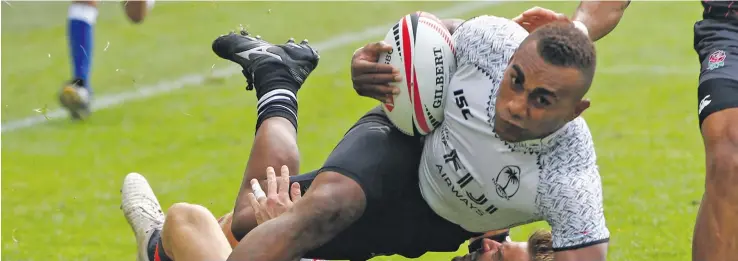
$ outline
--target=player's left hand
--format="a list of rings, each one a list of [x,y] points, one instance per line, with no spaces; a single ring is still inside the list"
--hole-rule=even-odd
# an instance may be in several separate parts
[[[301,199],[301,192],[299,183],[293,183],[290,189],[289,179],[290,179],[288,166],[282,166],[281,171],[281,175],[277,178],[274,170],[271,166],[267,168],[267,191],[265,195],[257,179],[251,179],[251,184],[253,192],[248,194],[250,204],[254,210],[258,225],[268,220],[276,217],[287,211],[292,207],[294,203]]]
[[[530,33],[541,26],[549,23],[562,21],[563,22],[571,22],[567,16],[561,13],[558,13],[548,9],[536,6],[523,12],[523,13],[516,17],[512,19],[512,20],[520,25]]]

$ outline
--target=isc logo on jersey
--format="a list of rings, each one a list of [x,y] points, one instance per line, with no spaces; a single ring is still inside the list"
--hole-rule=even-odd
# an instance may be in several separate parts
[[[405,16],[390,29],[383,41],[393,47],[392,51],[380,54],[378,62],[392,65],[399,70],[403,77],[403,81],[393,84],[401,90],[400,94],[393,96],[393,104],[386,104],[382,106],[388,117],[397,128],[404,133],[412,136],[428,134],[443,122],[445,99],[450,77],[456,68],[455,52],[451,35],[441,22],[427,13],[417,12]]]

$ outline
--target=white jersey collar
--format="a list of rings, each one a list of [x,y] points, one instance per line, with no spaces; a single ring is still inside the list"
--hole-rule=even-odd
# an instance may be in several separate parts
[[[569,126],[573,122],[569,122],[554,132],[542,138],[527,140],[516,142],[511,142],[501,139],[499,135],[496,132],[494,136],[504,142],[506,146],[508,146],[510,150],[515,151],[526,153],[539,153],[544,150],[550,148],[555,145],[555,140],[560,137],[565,133]]]

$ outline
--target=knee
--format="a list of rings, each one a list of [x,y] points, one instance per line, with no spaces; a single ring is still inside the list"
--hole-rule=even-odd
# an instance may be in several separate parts
[[[738,199],[738,190],[734,190],[738,185],[738,121],[733,120],[719,124],[711,124],[711,126],[706,126],[704,133],[706,150],[707,167],[706,193],[714,193],[718,196],[734,196]]]
[[[717,148],[707,151],[708,165],[707,164],[708,174],[708,183],[718,184],[722,186],[730,186],[733,188],[738,185],[738,144],[723,144],[725,145],[716,146]]]
[[[206,222],[211,219],[215,219],[212,215],[205,207],[198,205],[186,203],[174,203],[167,211],[165,224],[170,225],[183,226],[199,224],[199,223]]]

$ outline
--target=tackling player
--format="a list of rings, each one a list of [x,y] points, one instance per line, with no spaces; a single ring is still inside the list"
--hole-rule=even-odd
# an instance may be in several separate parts
[[[165,219],[160,219],[163,224],[160,234],[162,243],[157,248],[151,247],[147,251],[139,251],[138,260],[170,260],[182,261],[225,260],[238,242],[230,235],[229,214],[216,221],[212,213],[202,206],[188,203],[177,203],[168,208]],[[499,260],[538,261],[550,261],[552,256],[550,231],[541,230],[531,235],[527,242],[522,243],[506,241],[500,243],[486,238],[480,241],[479,251],[474,251],[464,256],[455,257],[451,261],[495,261]],[[250,203],[256,214],[256,220],[260,224],[283,213],[301,198],[299,183],[293,183],[291,188],[288,168],[282,166],[281,176],[277,178],[272,167],[267,169],[267,190],[265,194],[258,183],[253,183],[259,196],[252,197]],[[136,173],[130,173],[125,177],[121,191],[123,198],[122,205],[127,217],[145,217],[141,219],[129,219],[133,228],[141,230],[152,229],[142,224],[150,223],[146,217],[163,215],[155,194],[144,177]],[[299,259],[303,261],[322,261],[315,259]],[[130,215],[135,212],[142,215]]]
[[[90,104],[92,92],[89,79],[92,59],[93,55],[94,27],[98,13],[96,0],[88,0],[86,1],[75,1],[69,6],[67,34],[73,75],[72,79],[63,86],[59,95],[59,99],[61,103],[69,112],[72,119],[82,119],[88,116],[90,112]],[[130,20],[136,23],[142,22],[148,12],[154,6],[154,0],[138,0],[134,1],[122,1],[126,13]]]
[[[286,162],[295,166],[297,162],[294,134],[296,127],[296,103],[295,94],[307,76],[317,65],[317,56],[306,43],[296,44],[291,41],[284,45],[275,46],[244,33],[240,35],[232,34],[220,37],[214,42],[213,49],[220,56],[241,64],[249,84],[247,88],[256,87],[259,113],[256,138],[240,195],[247,195],[249,191],[245,181],[262,176],[256,168],[261,165],[282,165],[277,162]],[[442,235],[441,240],[416,241],[412,242],[404,238],[396,239],[412,245],[399,245],[398,252],[407,250],[417,254],[436,249],[455,251],[460,243],[466,240],[468,235],[477,235],[482,233],[470,233],[434,214],[422,199],[417,190],[412,191],[399,199],[410,199],[407,203],[414,204],[415,210],[411,215],[405,215],[407,209],[397,204],[391,204],[386,210],[390,212],[394,210],[400,215],[398,224],[389,223],[387,229],[395,233],[397,226],[412,221],[425,222],[427,235]],[[140,252],[139,259],[146,260],[165,260],[169,258],[166,251],[156,251],[167,246],[161,235],[165,217],[152,198],[133,189],[134,193],[124,193],[124,210],[127,219],[135,231]],[[390,124],[384,115],[375,111],[363,118],[339,146],[349,150],[353,147],[345,144],[356,144],[355,140],[368,137],[381,138]],[[377,242],[378,232],[352,237],[354,240],[346,242],[358,251],[354,253],[349,249],[336,248],[328,249],[327,255],[368,257],[375,247],[371,242]],[[388,149],[387,144],[400,145],[400,156],[404,152],[414,152],[418,157],[420,144],[415,140],[401,134],[392,128],[391,138],[413,146],[387,141],[376,144]],[[389,170],[412,174],[401,178],[411,182],[402,182],[402,186],[413,185],[413,177],[417,178],[417,159],[408,163],[389,164]],[[306,181],[308,186],[314,181],[318,182],[330,176],[323,173],[316,179],[317,171],[309,174],[293,177]],[[236,217],[244,218],[244,208],[240,196],[236,208]],[[382,160],[396,156],[379,154],[374,160]],[[414,231],[421,232],[424,228],[410,227]],[[367,245],[357,244],[356,240],[371,243]],[[358,229],[371,229],[371,226],[359,226]],[[408,235],[418,239],[418,232]],[[249,218],[255,222],[252,210]],[[365,148],[359,144],[352,149]],[[283,226],[277,230],[285,231]],[[327,184],[321,184],[325,190]],[[208,258],[217,260],[217,256]],[[343,188],[336,187],[340,192]],[[394,245],[389,243],[384,246]]]
[[[233,260],[290,260],[301,256],[331,259],[365,260],[377,255],[399,254],[408,257],[417,257],[429,251],[454,251],[467,239],[491,230],[503,229],[544,219],[553,227],[554,260],[605,260],[608,236],[602,208],[601,186],[590,134],[584,120],[578,117],[590,104],[582,99],[589,87],[594,73],[595,55],[592,41],[570,24],[557,24],[543,27],[528,35],[523,28],[507,19],[482,16],[467,21],[453,30],[459,66],[451,81],[445,119],[440,127],[422,141],[402,134],[394,128],[379,108],[371,111],[349,130],[319,171],[304,176],[312,179],[303,198],[284,214],[251,230],[241,241],[229,258]],[[244,221],[254,214],[236,206],[233,223],[235,238],[243,234]]]

